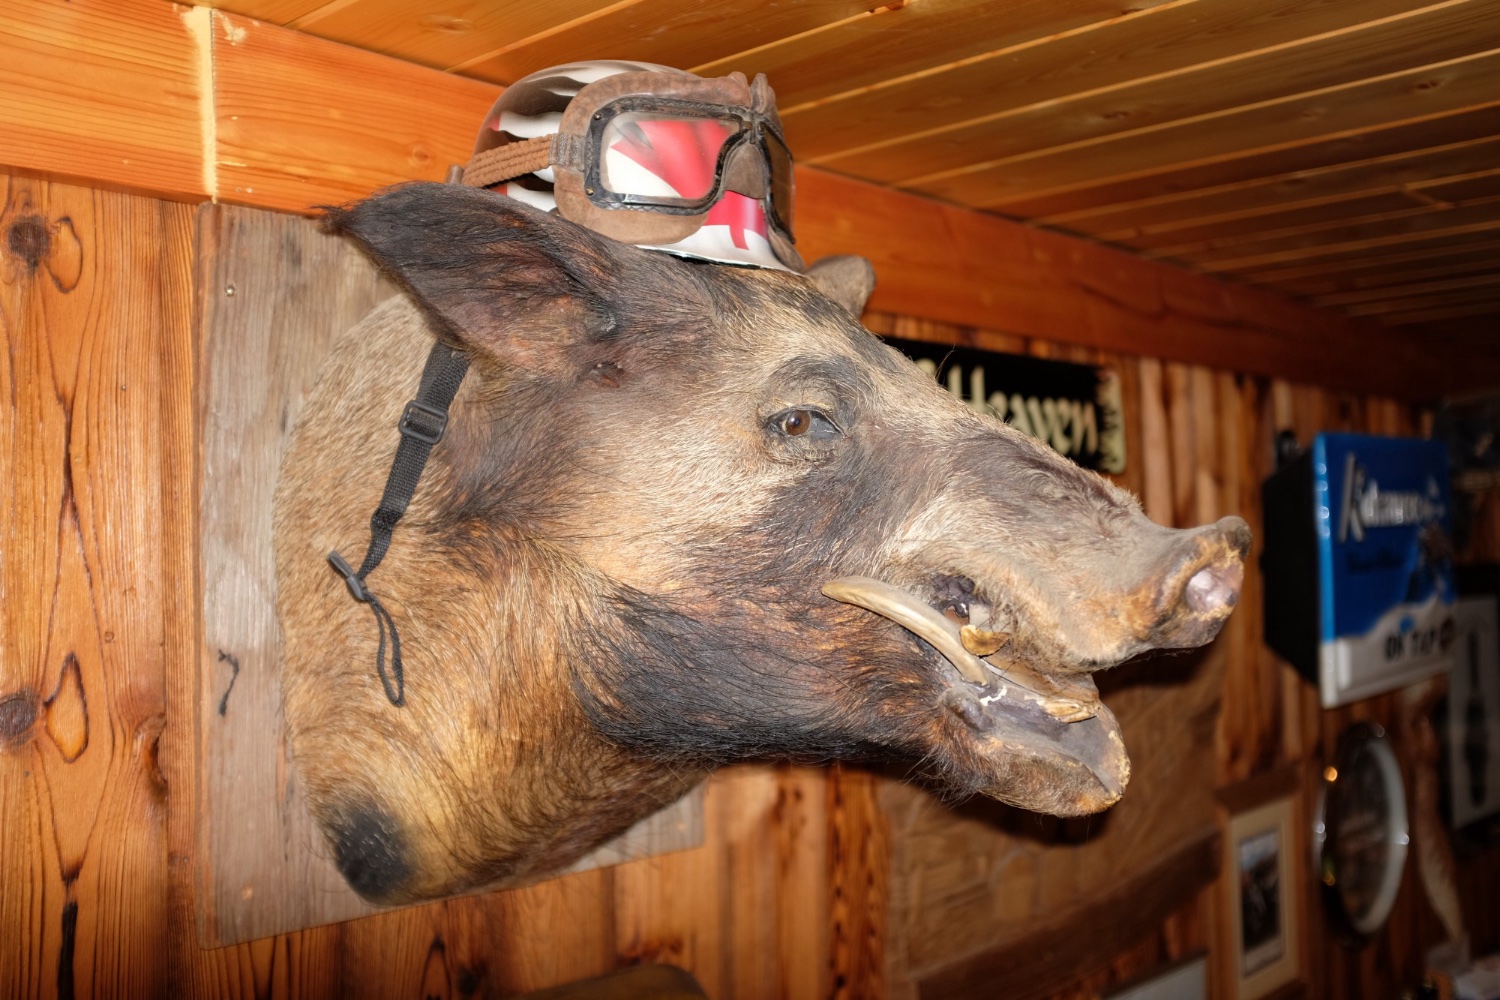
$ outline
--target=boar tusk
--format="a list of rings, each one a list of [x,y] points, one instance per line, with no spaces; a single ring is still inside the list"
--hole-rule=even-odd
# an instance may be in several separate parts
[[[965,649],[960,638],[958,625],[904,591],[882,581],[865,577],[844,577],[826,582],[821,590],[824,595],[836,601],[861,607],[894,621],[926,641],[951,662],[965,679],[979,686],[988,685],[988,675],[982,660]]]
[[[1098,712],[1098,701],[1045,695],[1042,691],[1060,686],[1020,664],[995,665],[971,651],[965,633],[972,632],[993,641],[993,637],[1002,637],[994,648],[999,649],[1009,638],[1009,634],[958,625],[909,593],[880,580],[864,577],[843,577],[826,582],[821,592],[833,600],[864,608],[896,622],[929,643],[954,666],[965,679],[981,687],[989,685],[989,671],[997,672],[1053,718],[1070,723],[1093,718]]]
[[[967,651],[979,657],[986,657],[995,653],[1009,641],[1011,635],[1006,632],[988,630],[971,624],[961,626],[960,633],[962,644]]]

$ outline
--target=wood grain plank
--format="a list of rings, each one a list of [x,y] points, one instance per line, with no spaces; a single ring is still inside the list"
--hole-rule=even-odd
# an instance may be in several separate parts
[[[1049,148],[1101,143],[1114,136],[1164,128],[1175,122],[1197,120],[1460,57],[1500,44],[1500,31],[1482,0],[1458,0],[1416,10],[1405,0],[1319,4],[1314,10],[1292,0],[1273,8],[1199,0],[1191,5],[1157,7],[1099,30],[1011,55],[993,67],[977,64],[962,68],[963,79],[934,78],[918,81],[926,99],[921,116],[903,112],[913,98],[873,90],[864,114],[835,102],[787,121],[788,138],[804,161],[872,180],[916,187],[977,165]],[[930,111],[933,91],[963,96],[942,111]]]
[[[892,88],[905,77],[932,74],[961,61],[995,58],[996,53],[1097,26],[1102,22],[1134,14],[1104,0],[1072,0],[1064,5],[1045,0],[923,0],[919,3],[900,3],[876,6],[865,15],[852,17],[691,67],[699,75],[722,75],[729,72],[766,73],[777,93],[783,115],[873,87]],[[1156,4],[1135,4],[1134,11]]]
[[[1059,215],[1035,221],[1108,240],[1168,232],[1242,217],[1408,190],[1422,190],[1425,185],[1492,169],[1500,152],[1500,138],[1489,137],[1393,154],[1181,192],[1118,206],[1110,206]]]
[[[1498,244],[1484,250],[1440,254],[1419,259],[1405,266],[1395,262],[1387,262],[1379,258],[1363,266],[1316,277],[1276,282],[1277,287],[1292,295],[1303,296],[1316,303],[1323,296],[1378,294],[1384,289],[1396,286],[1448,279],[1458,280],[1496,271],[1500,266],[1497,262]]]
[[[1500,239],[1482,231],[1474,234],[1453,236],[1449,235],[1405,247],[1370,251],[1359,250],[1337,253],[1309,263],[1281,264],[1245,270],[1236,275],[1237,280],[1253,283],[1276,284],[1291,284],[1302,279],[1336,276],[1361,270],[1366,267],[1381,269],[1397,267],[1414,262],[1440,262],[1454,256],[1490,254],[1500,246]]]
[[[1321,297],[1318,302],[1325,305],[1357,306],[1367,303],[1382,303],[1395,299],[1466,289],[1500,286],[1500,263],[1491,258],[1481,272],[1460,277],[1445,277],[1431,280],[1384,284],[1377,287],[1365,287],[1356,291],[1342,292]]]
[[[288,25],[299,18],[310,14],[324,7],[337,6],[340,0],[209,0],[204,6],[278,25]]]
[[[494,81],[511,81],[541,68],[582,59],[625,58],[679,67],[691,66],[867,13],[880,4],[866,0],[803,0],[794,4],[767,4],[759,0],[723,0],[708,6],[692,0],[637,0],[631,3],[617,3],[594,16],[480,55],[451,67],[471,76]]]
[[[1260,239],[1249,239],[1219,247],[1181,254],[1175,259],[1209,273],[1230,272],[1316,258],[1328,255],[1438,240],[1445,241],[1448,237],[1483,234],[1493,237],[1500,228],[1500,198],[1489,198],[1465,205],[1438,207],[1367,222],[1356,221],[1348,225],[1324,225]]]
[[[446,74],[234,16],[214,14],[213,44],[218,192],[222,201],[304,212],[317,205],[342,203],[403,179],[443,180],[450,165],[466,163],[482,120],[500,91],[492,85]]]
[[[189,443],[175,436],[186,386],[166,381],[190,325],[191,210],[184,205],[6,177],[0,219],[0,384],[6,387],[0,414],[0,467],[10,498],[0,515],[0,808],[0,928],[0,995],[152,995],[168,980],[166,786],[157,759],[165,718],[166,625],[163,607],[174,586],[165,539],[176,535],[167,462],[186,453]]]
[[[1353,224],[1417,215],[1432,210],[1433,203],[1403,190],[1337,200],[1264,213],[1243,213],[1238,217],[1154,234],[1111,241],[1130,246],[1149,259],[1168,259],[1257,239],[1337,228]]]
[[[567,30],[571,23],[620,5],[614,0],[534,0],[501,4],[472,0],[355,0],[343,3],[330,3],[281,23],[310,34],[429,67],[446,69],[551,30]],[[494,82],[509,83],[515,78],[491,78]]]
[[[1190,259],[1200,254],[1246,247],[1272,246],[1295,237],[1329,235],[1331,242],[1343,240],[1345,231],[1378,232],[1382,224],[1442,215],[1469,216],[1469,209],[1482,210],[1500,199],[1500,170],[1482,176],[1483,184],[1471,189],[1477,195],[1471,198],[1437,199],[1426,194],[1402,193],[1381,195],[1317,207],[1254,217],[1140,240],[1153,246],[1140,248],[1143,256],[1153,259]],[[1451,222],[1439,226],[1451,228]]]
[[[1484,53],[1308,93],[1294,94],[1252,106],[1218,112],[1196,119],[1180,119],[1123,133],[1005,156],[944,177],[913,183],[910,187],[959,204],[995,208],[1025,196],[1033,198],[1167,169],[1177,170],[1315,143],[1321,144],[1376,127],[1387,128],[1421,118],[1485,109],[1499,104],[1494,95],[1500,91],[1500,53]]]
[[[1101,176],[1085,183],[1054,190],[1004,195],[989,207],[1022,218],[1046,219],[1063,227],[1066,221],[1090,213],[1149,206],[1199,191],[1207,192],[1370,161],[1458,143],[1489,140],[1500,128],[1500,104],[1487,106],[1407,119],[1375,120],[1362,127],[1345,129],[1316,141],[1247,151],[1206,162],[1196,160],[1183,164],[1166,163],[1153,170],[1136,170],[1117,177]]]
[[[0,167],[19,168],[61,178],[106,179],[113,184],[185,200],[205,196],[198,60],[194,41],[179,8],[152,0],[7,0],[0,13]]]

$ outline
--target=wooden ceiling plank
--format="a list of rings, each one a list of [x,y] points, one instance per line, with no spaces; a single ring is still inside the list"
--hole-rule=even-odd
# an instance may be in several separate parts
[[[1121,177],[1103,177],[1033,194],[1021,193],[988,205],[988,209],[1018,218],[1056,220],[1076,214],[1144,206],[1200,191],[1211,191],[1241,183],[1253,183],[1310,170],[1329,168],[1461,142],[1486,140],[1500,133],[1500,102],[1407,120],[1379,121],[1312,142],[1249,151],[1207,163],[1164,164],[1154,170],[1136,171]]]
[[[1314,262],[1302,264],[1273,264],[1242,269],[1236,273],[1235,280],[1253,284],[1264,284],[1331,275],[1339,275],[1365,267],[1395,266],[1414,261],[1429,261],[1449,255],[1500,250],[1500,234],[1479,231],[1471,234],[1448,234],[1389,249],[1357,249],[1347,252],[1330,254]]]
[[[59,178],[107,178],[113,186],[158,191],[178,199],[196,199],[207,194],[198,46],[181,10],[163,3],[90,0],[62,3],[51,0],[8,0],[0,6],[0,165]]]
[[[1399,192],[1426,184],[1484,174],[1500,161],[1500,135],[1489,138],[1287,174],[1224,185],[1204,191],[1189,192],[1148,205],[1138,203],[1111,211],[1096,211],[1073,220],[1037,219],[1033,222],[1107,241],[1120,241],[1261,215]]]
[[[1269,243],[1306,234],[1315,234],[1413,217],[1430,216],[1434,210],[1458,209],[1493,202],[1500,193],[1500,169],[1485,177],[1486,187],[1473,189],[1472,196],[1463,200],[1418,200],[1405,191],[1346,202],[1331,203],[1315,210],[1303,209],[1243,219],[1230,224],[1209,225],[1193,231],[1172,234],[1130,243],[1146,258],[1181,258],[1212,251],[1233,249],[1252,244]],[[1167,240],[1174,236],[1185,238],[1183,243],[1168,244]]]
[[[1309,94],[1301,94],[1248,108],[1110,137],[1107,141],[1040,150],[912,188],[941,199],[975,207],[992,207],[1026,193],[1037,195],[1169,169],[1181,169],[1309,144],[1319,144],[1367,129],[1500,106],[1500,52],[1496,50]]]
[[[1312,304],[1321,307],[1338,307],[1381,302],[1459,289],[1483,288],[1500,289],[1500,262],[1492,262],[1492,267],[1480,273],[1464,276],[1414,282],[1322,296],[1313,299]]]
[[[1459,317],[1482,316],[1500,316],[1500,297],[1494,301],[1438,306],[1405,312],[1392,313],[1379,317],[1378,321],[1391,326],[1403,326]],[[1489,328],[1492,336],[1495,328],[1493,320]]]
[[[311,34],[434,68],[447,68],[497,49],[620,6],[619,0],[508,0],[504,4],[485,0],[336,0],[298,19],[291,27]]]
[[[486,80],[508,82],[547,66],[584,59],[632,59],[674,66],[690,66],[864,14],[880,5],[877,0],[802,0],[788,4],[769,4],[761,0],[718,0],[707,5],[700,0],[638,0],[609,7],[597,15],[563,28],[516,41],[451,66],[454,70]]]
[[[1480,250],[1464,252],[1433,253],[1426,266],[1414,266],[1410,263],[1390,262],[1379,256],[1373,256],[1347,269],[1327,272],[1323,275],[1256,283],[1288,295],[1316,302],[1322,296],[1376,289],[1417,281],[1443,279],[1477,272],[1500,271],[1500,241]]]
[[[208,0],[200,5],[278,25],[287,25],[330,4],[330,0]],[[332,0],[334,4],[342,0]]]
[[[1342,226],[1355,222],[1372,221],[1431,211],[1431,202],[1417,200],[1399,190],[1394,192],[1360,196],[1344,200],[1332,201],[1205,224],[1191,228],[1114,241],[1130,247],[1148,258],[1176,257],[1248,241]]]
[[[1053,0],[919,0],[889,4],[858,16],[691,67],[693,72],[714,77],[733,71],[766,73],[777,93],[779,106],[787,111],[876,86],[888,87],[897,79],[923,75],[954,64],[1122,17],[1119,0],[1074,0],[1060,4]],[[1133,12],[1163,1],[1148,0],[1131,5]]]
[[[1500,312],[1500,282],[1492,282],[1471,287],[1354,304],[1344,307],[1340,310],[1347,315],[1373,317],[1417,310],[1444,307],[1451,305],[1482,302],[1496,304],[1496,312]]]
[[[991,158],[1007,147],[1002,137],[1062,102],[1113,103],[1101,116],[1091,106],[1082,115],[1054,116],[1054,123],[1090,133],[1127,130],[1159,113],[1173,114],[1174,103],[1213,99],[1181,82],[1166,101],[1134,101],[1127,95],[1154,83],[1160,89],[1214,67],[1237,64],[1266,51],[1305,46],[1305,35],[1351,31],[1392,16],[1410,20],[1412,8],[1425,8],[1432,0],[1333,0],[1310,11],[1302,0],[1278,0],[1273,4],[1249,5],[1228,0],[1180,1],[997,51],[989,55],[783,113],[789,140],[803,161],[878,180],[904,180],[968,162],[961,147],[978,142],[973,159]],[[854,164],[875,161],[890,163],[894,174],[869,175]],[[1277,81],[1261,80],[1260,89],[1279,86]]]
[[[466,162],[479,126],[499,92],[495,86],[418,66],[244,18],[215,13],[214,64],[218,189],[220,200],[304,212],[312,205],[340,203],[404,179],[442,180],[450,164]]]
[[[1176,69],[1152,72],[1148,65],[1126,70],[1123,57],[1104,63],[1110,82],[1092,90],[1054,93],[1029,102],[1024,84],[1005,81],[986,83],[1006,96],[1007,109],[938,129],[915,130],[891,110],[884,135],[901,135],[877,148],[868,146],[809,158],[799,123],[788,120],[789,141],[808,162],[878,182],[918,187],[995,162],[1050,149],[1093,147],[1119,135],[1138,135],[1276,102],[1311,96],[1421,66],[1436,64],[1500,46],[1500,18],[1483,9],[1483,0],[1448,0],[1437,7],[1401,14],[1256,49],[1242,49],[1238,35],[1212,39],[1232,54]],[[1259,6],[1238,5],[1240,11],[1260,11]],[[1286,32],[1299,19],[1287,17]],[[1038,56],[1047,56],[1051,46],[1042,46]]]
[[[1327,231],[1286,239],[1246,245],[1179,258],[1181,264],[1207,273],[1232,274],[1243,269],[1352,251],[1399,246],[1406,243],[1444,239],[1448,237],[1500,231],[1500,202],[1458,210],[1435,209],[1425,215],[1402,218],[1394,221]]]

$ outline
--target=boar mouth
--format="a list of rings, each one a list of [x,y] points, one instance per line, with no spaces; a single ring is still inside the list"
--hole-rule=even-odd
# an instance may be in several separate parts
[[[1048,812],[1094,812],[1118,801],[1128,779],[1129,765],[1116,719],[1100,701],[1097,689],[1087,675],[1059,679],[1003,654],[1010,635],[955,620],[914,594],[875,578],[850,576],[827,581],[821,592],[833,600],[867,609],[902,626],[936,650],[961,678],[949,682],[945,702],[975,732],[1000,744],[1008,754],[1028,758],[1059,776],[1070,775],[1073,789],[1056,789],[1060,796],[1046,795]],[[1078,782],[1077,768],[1085,768],[1097,782]],[[1013,797],[997,789],[988,792],[1008,801]],[[1016,799],[1015,804],[1036,808],[1032,801]]]

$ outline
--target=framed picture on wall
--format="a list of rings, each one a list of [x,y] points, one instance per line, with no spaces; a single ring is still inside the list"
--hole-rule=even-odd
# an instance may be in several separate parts
[[[1453,649],[1453,664],[1449,679],[1447,725],[1448,798],[1452,827],[1463,827],[1500,813],[1500,629],[1496,595],[1488,595],[1460,598],[1455,607],[1456,634]]]
[[[1296,805],[1297,773],[1290,768],[1249,781],[1221,796],[1228,811],[1225,829],[1222,875],[1226,936],[1222,943],[1228,1000],[1258,1000],[1295,995],[1302,978],[1302,957],[1300,896],[1303,847]]]

